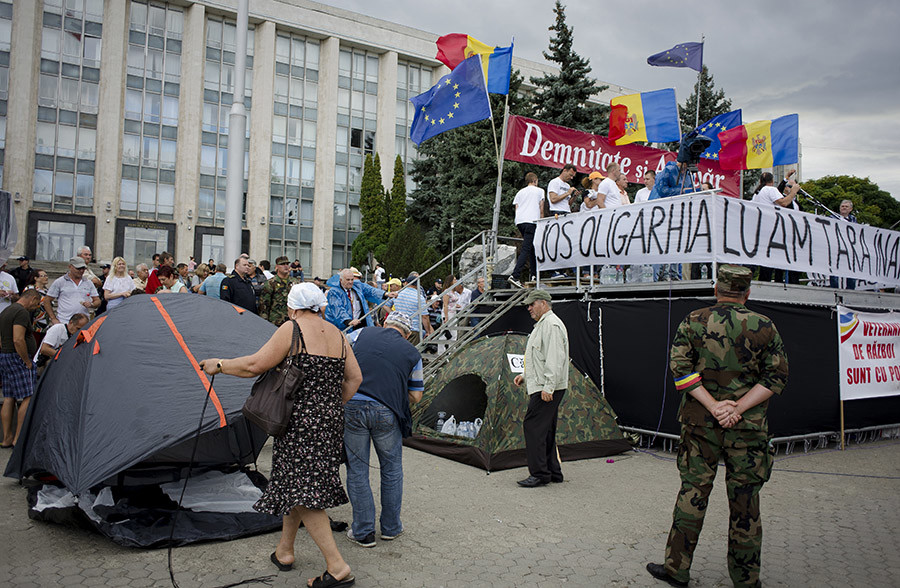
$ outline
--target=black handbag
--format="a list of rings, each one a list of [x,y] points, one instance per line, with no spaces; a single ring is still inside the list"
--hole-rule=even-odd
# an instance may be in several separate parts
[[[295,393],[304,378],[299,359],[298,343],[302,343],[302,352],[307,351],[302,333],[296,322],[292,320],[293,334],[290,352],[281,363],[260,376],[252,386],[251,392],[242,409],[243,416],[272,437],[282,436],[286,431],[291,417]]]

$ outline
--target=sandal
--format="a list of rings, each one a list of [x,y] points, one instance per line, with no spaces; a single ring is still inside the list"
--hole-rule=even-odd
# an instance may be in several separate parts
[[[351,574],[342,580],[338,580],[335,578],[326,570],[320,577],[314,579],[309,588],[342,588],[351,586],[355,583],[355,579]]]
[[[291,571],[294,567],[294,563],[286,564],[282,563],[277,557],[276,552],[273,551],[270,557],[270,559],[275,566],[280,570],[278,571],[284,572]]]

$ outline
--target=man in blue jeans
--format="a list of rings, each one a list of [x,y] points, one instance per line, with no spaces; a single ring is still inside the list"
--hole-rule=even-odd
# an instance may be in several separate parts
[[[412,331],[410,316],[395,310],[387,316],[383,328],[367,327],[349,334],[349,339],[363,375],[363,382],[345,407],[345,422],[344,439],[347,458],[347,490],[353,510],[353,521],[347,535],[350,540],[364,547],[375,547],[375,505],[369,482],[370,467],[369,463],[370,447],[373,443],[378,457],[381,481],[381,506],[380,527],[382,540],[389,541],[404,533],[400,518],[403,484],[402,459],[402,438],[411,436],[411,419],[410,404],[420,402],[424,390],[421,354],[407,339]]]

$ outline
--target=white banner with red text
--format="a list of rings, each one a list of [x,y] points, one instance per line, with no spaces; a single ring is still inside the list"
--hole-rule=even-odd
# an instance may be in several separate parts
[[[873,313],[861,312],[839,305],[837,316],[839,351],[840,397],[842,401],[859,399],[900,395],[900,361],[897,354],[900,347],[900,315],[893,313]]]
[[[863,225],[764,204],[706,193],[661,199],[612,208],[541,219],[537,222],[534,245],[540,271],[593,265],[704,262],[731,263],[762,266],[872,281],[891,286],[900,286],[900,232]]]
[[[668,161],[675,161],[677,153],[633,144],[618,146],[612,145],[605,137],[510,114],[507,121],[506,142],[504,159],[542,166],[559,168],[570,163],[576,166],[577,172],[586,173],[599,170],[605,175],[606,166],[613,162],[619,164],[621,170],[631,183],[643,183],[643,175],[648,169],[660,173]],[[740,171],[723,170],[717,161],[701,158],[695,178],[698,188],[704,181],[727,196],[740,197]]]

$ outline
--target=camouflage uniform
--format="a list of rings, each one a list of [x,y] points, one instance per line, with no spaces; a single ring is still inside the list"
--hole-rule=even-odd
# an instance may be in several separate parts
[[[276,326],[283,324],[288,319],[287,298],[289,293],[293,285],[300,283],[299,279],[291,277],[281,278],[276,275],[265,283],[259,296],[258,306],[259,312],[259,316],[271,322]]]
[[[681,478],[681,487],[675,505],[672,527],[667,541],[665,570],[675,580],[687,583],[692,560],[720,459],[724,460],[730,513],[728,549],[728,568],[734,586],[755,586],[759,584],[762,531],[759,508],[759,491],[770,475],[772,466],[766,415],[768,400],[746,410],[734,426],[724,429],[709,411],[688,392],[702,385],[716,401],[738,400],[758,383],[778,394],[784,389],[788,373],[788,365],[781,337],[770,319],[747,309],[743,304],[719,301],[716,305],[691,312],[680,324],[671,347],[670,366],[678,389],[683,395],[679,413],[682,430],[677,462]],[[737,266],[721,266],[718,277],[719,294],[742,294],[749,286],[750,270]]]

